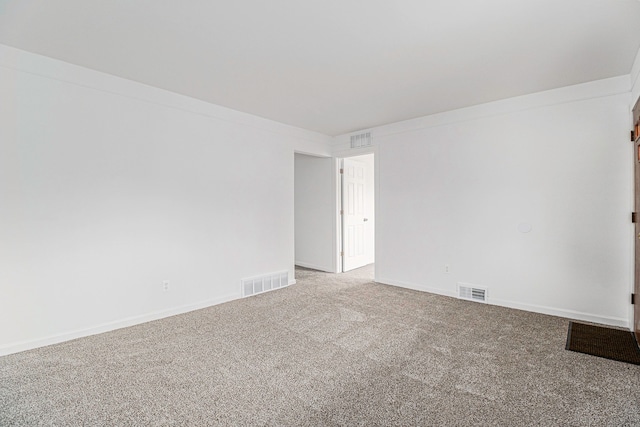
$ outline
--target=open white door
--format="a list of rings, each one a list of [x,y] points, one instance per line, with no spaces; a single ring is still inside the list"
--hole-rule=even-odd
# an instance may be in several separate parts
[[[366,163],[346,158],[343,162],[342,185],[342,204],[343,208],[342,217],[343,243],[343,272],[349,271],[367,265],[370,261],[367,255],[367,245],[372,244],[367,239],[368,218],[365,217],[366,209],[365,205],[366,201],[367,169]]]

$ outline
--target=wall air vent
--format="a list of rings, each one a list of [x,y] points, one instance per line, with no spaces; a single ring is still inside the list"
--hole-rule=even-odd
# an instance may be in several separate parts
[[[487,302],[488,290],[486,287],[480,287],[480,286],[461,283],[458,283],[458,298],[471,301],[482,302]]]
[[[355,135],[351,135],[350,144],[350,148],[360,148],[370,146],[372,145],[372,139],[371,132],[364,133]]]
[[[284,287],[288,286],[289,283],[288,278],[288,272],[284,271],[285,272],[274,273],[266,275],[249,278],[241,280],[242,296],[245,297],[262,293]]]

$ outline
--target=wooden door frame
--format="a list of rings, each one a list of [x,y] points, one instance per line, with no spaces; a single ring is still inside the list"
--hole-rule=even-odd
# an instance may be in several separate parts
[[[631,330],[635,333],[636,341],[640,347],[640,213],[640,116],[640,99],[639,97],[632,109],[632,125],[631,138],[633,142],[634,169],[633,173],[634,177],[634,243],[634,282],[632,298],[633,305],[632,308],[632,321]]]

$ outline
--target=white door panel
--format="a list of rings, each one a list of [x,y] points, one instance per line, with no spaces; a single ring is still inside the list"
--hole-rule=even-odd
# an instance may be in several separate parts
[[[365,217],[366,189],[366,163],[354,160],[344,159],[343,164],[343,172],[342,176],[343,184],[343,271],[347,271],[364,266],[368,263],[366,247],[369,243],[366,238],[367,235],[366,230],[368,218]]]

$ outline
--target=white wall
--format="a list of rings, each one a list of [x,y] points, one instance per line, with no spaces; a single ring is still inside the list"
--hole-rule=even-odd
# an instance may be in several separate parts
[[[294,242],[293,227],[293,150],[327,152],[326,137],[0,45],[0,261],[0,355],[130,324],[240,297],[240,278],[287,270],[293,279]],[[162,281],[170,280],[170,290],[163,291]]]
[[[295,264],[301,266],[329,272],[335,272],[334,254],[335,250],[334,226],[335,204],[335,195],[333,186],[334,160],[329,158],[314,157],[295,153],[295,216]]]
[[[240,278],[287,269],[293,278],[294,242],[294,151],[327,156],[331,138],[0,45],[0,350],[2,354],[135,323],[240,297]],[[490,302],[619,325],[629,325],[633,235],[630,223],[632,161],[629,154],[629,75],[403,122],[373,129],[379,165],[378,257],[375,273],[379,281],[452,295],[458,280],[490,287]],[[527,235],[516,232],[518,222],[531,221],[534,230]],[[335,152],[348,145],[348,135],[336,139]],[[634,97],[640,93],[636,59]],[[170,290],[162,291],[163,280],[170,280]],[[449,275],[443,272],[444,263],[452,266]]]
[[[378,196],[376,279],[381,282],[455,296],[457,282],[488,286],[490,303],[628,327],[632,273],[632,229],[629,218],[632,207],[632,162],[629,141],[629,77],[616,78],[498,102],[372,129],[378,160]],[[336,152],[348,144],[348,134],[336,139]],[[532,224],[532,232],[525,234],[518,231],[518,223]],[[445,273],[444,265],[450,265],[450,273]]]
[[[636,101],[640,96],[640,49],[639,49],[634,62],[630,75],[631,84],[632,90],[631,89],[632,95],[632,108]]]

